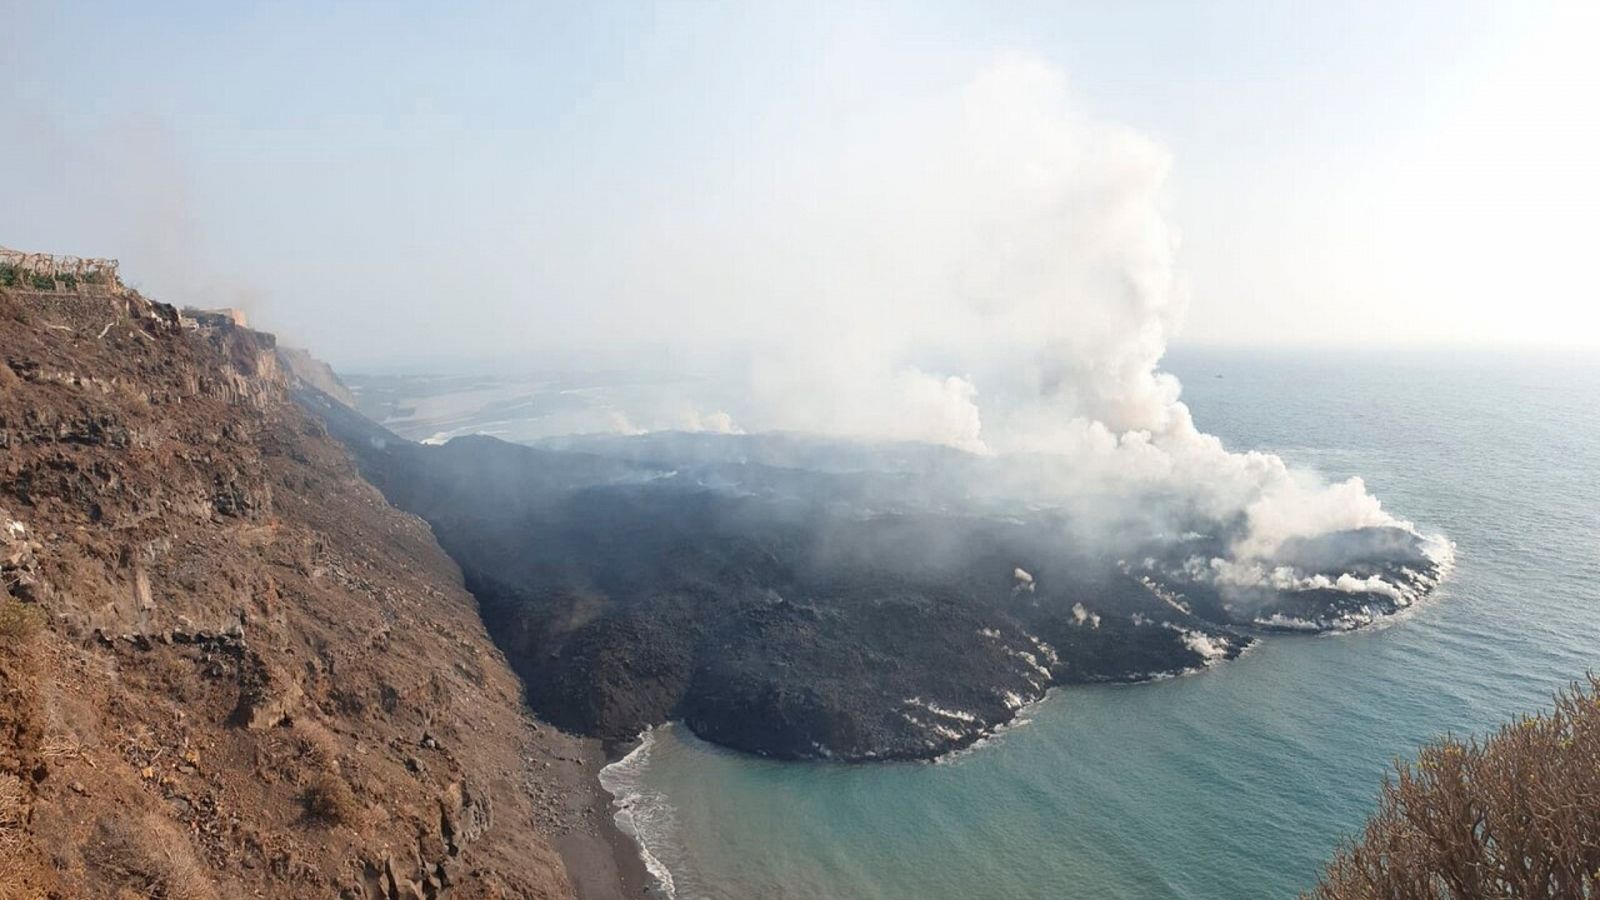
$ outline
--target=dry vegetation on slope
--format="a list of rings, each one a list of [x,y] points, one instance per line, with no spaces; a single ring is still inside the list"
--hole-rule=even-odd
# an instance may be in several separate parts
[[[1587,689],[1578,686],[1558,697],[1554,711],[1513,722],[1482,743],[1448,738],[1423,748],[1415,764],[1398,763],[1395,777],[1385,784],[1379,808],[1360,838],[1342,849],[1328,868],[1322,883],[1309,895],[1314,900],[1474,900],[1482,898],[1586,898],[1600,896],[1600,680],[1591,676]]]
[[[537,829],[537,796],[548,790],[541,735],[523,710],[518,683],[487,636],[453,566],[422,521],[394,510],[354,472],[342,450],[288,400],[270,336],[220,323],[188,327],[171,308],[136,297],[0,292],[0,756],[0,895],[10,898],[568,896],[572,889],[560,862]]]

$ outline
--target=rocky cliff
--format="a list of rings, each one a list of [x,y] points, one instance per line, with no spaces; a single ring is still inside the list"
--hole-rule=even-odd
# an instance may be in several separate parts
[[[0,873],[0,897],[560,897],[572,894],[568,875],[540,831],[536,798],[550,790],[545,736],[526,714],[518,681],[487,635],[457,570],[420,519],[396,510],[358,476],[340,445],[290,401],[272,337],[220,320],[195,321],[136,295],[0,292]]]
[[[346,406],[355,407],[356,397],[329,364],[315,357],[307,350],[278,344],[278,358],[289,370],[291,375],[297,382],[313,388]]]

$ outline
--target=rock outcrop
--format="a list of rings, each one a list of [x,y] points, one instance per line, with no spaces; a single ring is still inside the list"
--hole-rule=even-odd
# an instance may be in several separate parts
[[[519,682],[484,630],[473,599],[423,521],[394,509],[353,468],[344,449],[293,403],[273,339],[221,317],[199,321],[131,293],[71,294],[0,291],[0,873],[0,897],[565,897],[573,892],[561,863],[533,823],[549,774],[534,763],[542,738],[524,710]]]
[[[315,357],[305,350],[280,344],[278,348],[278,356],[297,382],[314,389],[349,407],[355,407],[357,399],[352,391],[339,377],[329,364]]]

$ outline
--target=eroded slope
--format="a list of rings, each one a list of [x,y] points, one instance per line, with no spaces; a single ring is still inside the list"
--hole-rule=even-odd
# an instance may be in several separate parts
[[[0,797],[0,894],[7,897],[434,896],[569,896],[569,878],[537,828],[533,796],[542,794],[537,727],[525,715],[518,682],[485,632],[457,570],[419,519],[396,511],[354,472],[343,449],[289,400],[270,336],[215,320],[199,325],[137,296],[0,293]]]

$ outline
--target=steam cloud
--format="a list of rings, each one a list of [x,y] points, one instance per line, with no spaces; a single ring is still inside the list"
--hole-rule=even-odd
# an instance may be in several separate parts
[[[985,456],[1028,461],[1016,491],[1040,502],[1076,502],[1157,495],[1203,517],[1236,525],[1228,578],[1269,580],[1274,554],[1290,539],[1371,526],[1411,527],[1386,512],[1358,478],[1332,485],[1267,453],[1231,453],[1194,424],[1177,380],[1159,365],[1188,303],[1175,263],[1179,241],[1166,210],[1167,151],[1129,128],[1097,120],[1075,104],[1062,73],[1031,58],[1001,58],[953,91],[917,88],[909,101],[827,95],[816,104],[815,126],[793,129],[778,150],[758,143],[718,177],[669,179],[658,216],[565,229],[608,253],[604,277],[584,268],[587,254],[544,248],[542,289],[581,288],[611,305],[584,352],[662,341],[728,379],[728,394],[667,403],[671,411],[617,410],[611,428],[626,434],[661,428],[732,433],[784,430],[943,444]],[[36,204],[45,211],[95,207],[90,238],[65,239],[84,222],[27,222],[48,250],[67,252],[122,248],[130,271],[149,275],[156,294],[172,301],[254,306],[250,298],[207,275],[170,133],[158,123],[120,123],[139,140],[86,140],[49,112],[13,98],[0,109],[29,121],[32,138],[0,148],[0,156],[41,184],[78,185],[98,202]],[[91,148],[117,146],[115,158]]]
[[[934,442],[982,454],[1028,456],[1053,474],[1042,489],[1057,495],[1163,495],[1216,520],[1246,520],[1231,554],[1239,565],[1270,558],[1289,539],[1373,526],[1412,527],[1388,514],[1357,477],[1333,485],[1264,453],[1232,453],[1195,426],[1176,378],[1159,370],[1160,361],[1186,307],[1186,294],[1174,264],[1179,241],[1165,209],[1169,154],[1128,128],[1096,121],[1074,106],[1061,73],[1038,61],[1009,57],[990,66],[962,89],[847,133],[831,147],[813,149],[782,208],[759,211],[784,223],[765,230],[752,220],[731,249],[740,256],[786,260],[784,276],[805,300],[790,307],[783,334],[764,345],[748,368],[752,406],[729,420],[752,430],[781,429]]]

